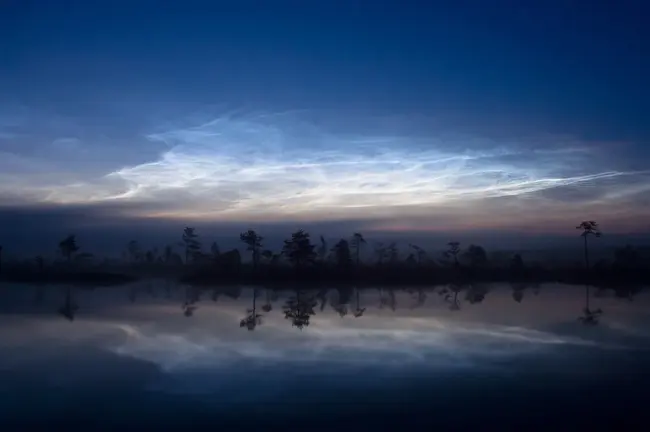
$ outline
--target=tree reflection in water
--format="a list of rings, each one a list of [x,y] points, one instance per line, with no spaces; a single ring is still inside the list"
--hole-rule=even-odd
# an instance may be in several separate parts
[[[475,304],[483,302],[486,296],[489,291],[488,286],[485,284],[475,283],[470,285],[468,290],[465,296],[465,300],[466,300],[471,304]]]
[[[265,295],[266,299],[265,303],[262,307],[262,310],[267,313],[271,312],[273,308],[270,298],[270,296],[271,290],[267,289],[265,289]]]
[[[381,310],[387,307],[393,311],[396,311],[397,303],[394,291],[393,290],[380,288],[379,290],[380,300],[380,304],[379,306]]]
[[[600,316],[604,313],[600,308],[593,310],[590,307],[590,289],[589,285],[585,285],[585,306],[583,309],[583,315],[577,319],[586,325],[595,325],[599,323]]]
[[[334,310],[338,313],[340,317],[344,317],[348,315],[349,311],[349,304],[353,293],[351,288],[347,287],[343,287],[337,289],[331,301],[331,305]]]
[[[68,320],[70,321],[74,321],[75,315],[79,308],[78,304],[75,302],[72,291],[72,288],[68,287],[67,286],[65,294],[64,303],[58,310],[58,313]]]
[[[449,309],[453,311],[458,311],[461,309],[460,304],[458,297],[459,292],[462,290],[462,285],[459,283],[453,283],[442,289],[438,294],[444,297],[445,302],[449,303]]]
[[[512,292],[512,296],[514,300],[518,303],[522,302],[524,297],[524,293],[527,287],[527,284],[523,283],[511,283]]]
[[[427,297],[426,292],[421,288],[417,288],[419,289],[408,289],[407,292],[412,296],[415,301],[415,303],[409,308],[411,309],[415,309],[420,307],[424,305],[426,301]]]
[[[301,330],[305,327],[309,325],[311,316],[316,314],[315,313],[314,309],[318,304],[314,296],[303,290],[297,290],[295,296],[290,296],[287,300],[283,309],[284,314],[286,319],[290,319],[293,327],[294,326]]]
[[[191,317],[198,308],[198,302],[200,301],[201,289],[198,287],[187,286],[185,290],[185,299],[182,306],[184,317]]]
[[[354,317],[357,318],[363,316],[364,311],[365,313],[366,308],[361,308],[360,305],[360,294],[359,289],[356,289],[356,309],[354,313]]]
[[[253,331],[257,326],[262,324],[262,315],[257,313],[256,308],[256,301],[258,293],[257,288],[253,288],[253,301],[252,308],[247,310],[247,314],[240,322],[240,327],[246,327],[249,331]]]
[[[317,309],[322,313],[327,313],[327,303],[331,305],[332,310],[341,317],[349,315],[359,318],[366,314],[367,308],[362,303],[362,288],[340,287],[334,290],[323,288],[317,290],[297,289],[287,299],[282,308],[282,313],[286,319],[291,320],[292,326],[302,329],[310,324],[311,317],[315,315]],[[462,309],[462,297],[467,303],[475,305],[483,303],[488,293],[492,292],[491,284],[463,283],[456,283],[448,285],[437,291],[451,311],[458,312]],[[264,302],[261,306],[258,301],[262,295],[260,287],[253,289],[252,307],[246,309],[246,315],[238,320],[240,327],[252,331],[264,322],[262,318],[273,311],[272,302],[280,297],[274,288],[264,288]],[[588,285],[584,287],[584,306],[578,320],[584,325],[597,325],[604,314],[602,308],[593,308],[591,301],[592,296],[612,300],[621,297],[620,292],[625,290],[617,287],[592,287]],[[414,307],[411,303],[406,308],[411,309],[424,305],[428,290],[435,293],[437,288],[425,289],[410,289],[398,290],[379,288],[379,303],[375,308],[389,308],[394,311],[397,309],[397,292],[404,292],[417,302]],[[177,285],[184,290],[182,309],[184,317],[192,317],[197,311],[203,290],[199,287]],[[57,309],[58,314],[70,321],[74,320],[79,308],[74,296],[75,291],[73,287],[67,287],[65,291],[63,304]],[[208,290],[213,297],[222,295],[231,301],[239,298],[242,292],[241,286],[228,286]],[[509,285],[511,296],[517,303],[522,302],[525,290],[532,286],[536,291],[540,288],[526,283],[513,283]],[[47,287],[43,285],[35,286],[34,296],[30,296],[30,305],[42,302]],[[129,286],[130,294],[138,291],[138,285]],[[171,293],[170,283],[162,286]],[[148,289],[149,285],[141,285],[140,289]],[[637,292],[644,288],[635,286]],[[465,289],[464,297],[458,296]],[[159,297],[157,301],[167,301]],[[265,312],[264,316],[260,310]]]

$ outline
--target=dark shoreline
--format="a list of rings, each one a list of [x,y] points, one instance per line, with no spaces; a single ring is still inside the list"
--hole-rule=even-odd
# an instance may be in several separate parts
[[[472,268],[468,267],[448,268],[414,267],[362,267],[358,269],[342,270],[329,267],[314,267],[298,271],[289,267],[269,268],[263,267],[255,271],[250,267],[243,266],[240,271],[224,271],[214,267],[190,266],[171,269],[135,269],[127,271],[95,269],[27,271],[8,268],[0,274],[0,282],[43,284],[72,284],[106,286],[123,285],[145,279],[165,279],[196,286],[213,286],[239,284],[272,286],[301,284],[304,288],[326,285],[359,286],[404,286],[463,285],[485,283],[506,283],[530,285],[548,283],[560,283],[570,285],[591,285],[605,288],[632,287],[650,284],[650,270],[645,268],[625,269],[592,269],[560,268],[556,269],[530,268],[514,272],[504,268]]]

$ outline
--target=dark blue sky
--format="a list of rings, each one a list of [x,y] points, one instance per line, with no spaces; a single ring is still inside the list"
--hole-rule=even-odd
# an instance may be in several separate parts
[[[600,2],[586,7],[582,1],[496,1],[422,2],[315,2],[281,1],[272,2],[144,1],[61,1],[9,1],[3,8],[3,83],[22,81],[29,89],[10,87],[7,92],[37,102],[98,104],[109,96],[131,99],[141,97],[164,103],[183,103],[259,105],[275,109],[355,107],[422,114],[441,108],[466,110],[484,117],[486,109],[495,114],[523,116],[533,124],[543,122],[559,129],[589,133],[594,128],[609,136],[638,136],[648,132],[647,106],[650,30],[643,24],[649,8],[642,1]]]
[[[502,229],[539,223],[555,233],[583,218],[597,218],[618,232],[647,230],[650,123],[650,85],[650,31],[644,20],[650,9],[644,2],[518,1],[397,2],[343,1],[239,1],[6,1],[0,6],[0,200],[8,207],[40,206],[53,212],[76,206],[110,210],[112,216],[211,221],[247,221],[260,226],[269,221],[353,221],[355,228],[373,230],[441,230]]]

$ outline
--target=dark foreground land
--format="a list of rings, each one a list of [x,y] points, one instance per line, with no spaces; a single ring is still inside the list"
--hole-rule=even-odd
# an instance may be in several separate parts
[[[0,274],[0,281],[22,283],[68,284],[91,285],[120,285],[147,278],[165,278],[193,285],[259,284],[271,287],[275,285],[299,284],[306,288],[329,284],[362,286],[373,285],[462,285],[477,283],[492,283],[501,282],[535,284],[546,283],[585,284],[615,289],[624,287],[632,288],[650,283],[650,266],[597,265],[588,269],[578,266],[553,267],[533,266],[491,266],[394,264],[353,266],[345,268],[319,263],[299,268],[283,265],[258,265],[246,264],[234,266],[225,266],[213,263],[170,266],[160,265],[131,265],[83,267],[74,265],[37,269],[21,266],[5,266]]]

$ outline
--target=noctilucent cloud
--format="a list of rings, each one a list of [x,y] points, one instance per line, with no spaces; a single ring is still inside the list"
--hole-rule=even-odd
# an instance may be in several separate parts
[[[5,208],[107,208],[117,217],[210,222],[242,221],[257,224],[279,221],[314,222],[355,221],[360,229],[383,231],[489,230],[540,227],[540,232],[572,232],[573,225],[583,219],[596,219],[611,232],[645,232],[650,211],[650,90],[650,32],[643,19],[649,9],[642,0],[584,6],[577,2],[544,1],[374,2],[236,2],[70,1],[63,3],[9,0],[0,6],[0,200]]]

